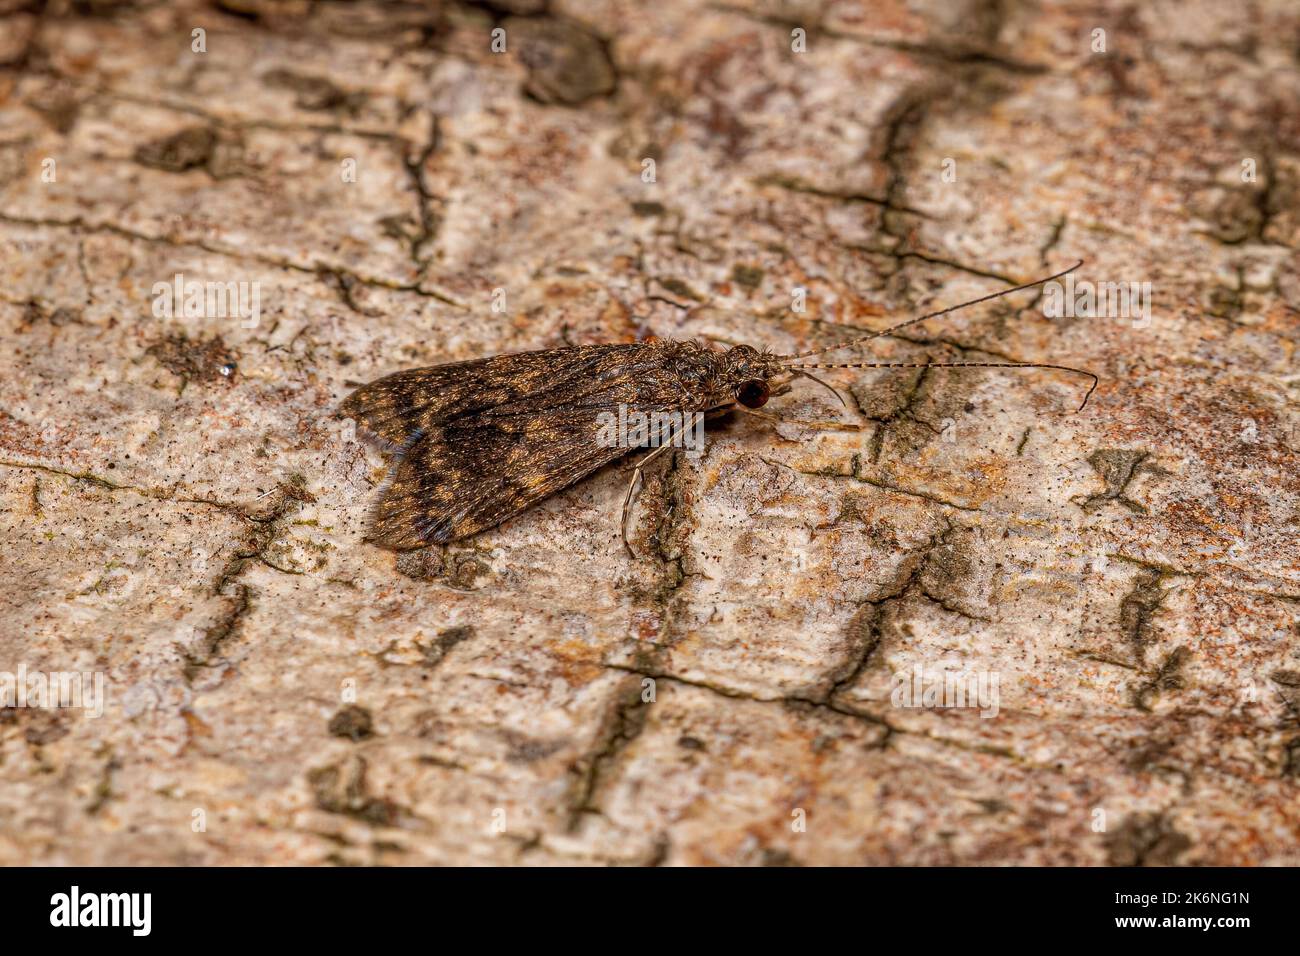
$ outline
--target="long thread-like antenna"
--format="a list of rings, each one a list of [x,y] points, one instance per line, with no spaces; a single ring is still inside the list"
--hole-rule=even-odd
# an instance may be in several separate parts
[[[1099,378],[1095,373],[1082,369],[1060,365],[1041,363],[996,363],[974,362],[916,363],[903,363],[895,362],[883,363],[872,363],[812,364],[804,366],[789,366],[793,368],[852,369],[901,368],[917,369],[940,368],[1029,368],[1059,370],[1073,373],[1089,377],[1092,381],[1076,413],[1082,411],[1099,383]]]
[[[826,369],[903,368],[917,369],[940,368],[1036,368],[1063,371],[1086,376],[1091,379],[1091,383],[1077,411],[1081,412],[1099,384],[1099,376],[1087,370],[1057,364],[1008,362],[955,362],[933,363],[863,362],[859,363],[819,363],[785,364],[791,371],[816,368]],[[790,356],[780,356],[785,363],[839,349],[854,346],[930,319],[1019,291],[1031,288],[1065,276],[1083,264],[1082,259],[1067,269],[1052,275],[1008,289],[993,293],[908,320],[878,331],[861,336],[838,345]]]
[[[1037,286],[1062,277],[1083,265],[1083,259],[1068,268],[1058,273],[1007,289],[996,292],[917,317],[905,321],[881,330],[864,335],[836,345],[788,356],[777,356],[783,361],[792,361],[821,354],[827,352],[854,346],[878,337],[884,336],[927,320],[994,299]],[[818,367],[811,365],[807,367]]]

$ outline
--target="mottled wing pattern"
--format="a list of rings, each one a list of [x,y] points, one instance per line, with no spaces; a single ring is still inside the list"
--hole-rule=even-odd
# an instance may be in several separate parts
[[[342,410],[400,451],[371,516],[370,541],[399,550],[456,540],[497,525],[628,453],[628,448],[603,446],[599,439],[601,411],[617,415],[619,403],[638,410],[680,410],[682,397],[671,381],[656,373],[662,358],[661,348],[652,344],[574,347],[400,372],[363,387],[346,400]]]
[[[376,543],[399,550],[449,542],[491,528],[628,453],[628,448],[602,447],[597,440],[596,415],[577,417],[566,409],[494,417],[478,416],[435,430],[420,438],[394,466],[388,487],[372,511],[369,539]]]
[[[341,411],[392,449],[401,448],[440,424],[519,401],[539,392],[553,391],[556,385],[599,382],[618,369],[638,368],[653,360],[655,347],[648,344],[584,346],[502,355],[484,359],[400,371],[356,389],[342,404]]]

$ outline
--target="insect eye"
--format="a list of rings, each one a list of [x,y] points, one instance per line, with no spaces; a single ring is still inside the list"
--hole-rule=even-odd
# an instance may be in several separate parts
[[[750,408],[758,408],[765,404],[769,397],[769,389],[767,383],[762,380],[750,380],[741,384],[737,393],[737,400],[743,405]]]

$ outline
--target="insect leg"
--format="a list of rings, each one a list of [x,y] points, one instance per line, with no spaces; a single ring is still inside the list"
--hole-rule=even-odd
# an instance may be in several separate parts
[[[637,484],[643,477],[643,470],[648,464],[665,451],[674,446],[675,434],[643,458],[633,467],[633,474],[623,503],[621,527],[623,542],[628,553],[635,561],[636,555],[630,544],[628,536],[628,525],[631,514],[633,498]],[[745,409],[734,402],[702,412],[706,421],[725,414],[735,408]]]
[[[621,528],[623,543],[629,555],[635,560],[636,555],[630,544],[628,536],[628,524],[631,513],[633,497],[637,484],[642,479],[644,467],[664,452],[674,447],[671,443],[665,443],[648,454],[636,465],[623,502]]]

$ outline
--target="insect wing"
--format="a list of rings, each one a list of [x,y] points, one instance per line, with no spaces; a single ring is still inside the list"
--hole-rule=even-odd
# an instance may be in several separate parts
[[[396,461],[382,496],[372,512],[369,539],[382,546],[402,550],[451,541],[485,530],[523,511],[627,453],[630,449],[602,443],[599,414],[559,408],[508,415],[477,415],[436,429],[421,437]]]
[[[441,424],[496,408],[522,402],[544,393],[552,397],[600,388],[616,370],[634,369],[653,359],[652,348],[646,344],[574,347],[503,355],[484,359],[400,371],[358,388],[341,404],[341,413],[352,418],[390,451],[400,450]]]

